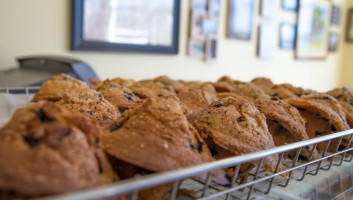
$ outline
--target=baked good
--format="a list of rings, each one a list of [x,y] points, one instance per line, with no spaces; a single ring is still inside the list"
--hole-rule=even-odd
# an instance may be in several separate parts
[[[353,127],[353,93],[352,89],[344,87],[340,88],[337,88],[326,93],[337,99],[340,104],[342,108],[345,113],[346,119],[350,127]]]
[[[228,92],[232,91],[233,87],[238,84],[242,84],[243,82],[235,80],[228,76],[224,76],[216,80],[218,81],[211,84],[215,87],[215,88],[217,92]]]
[[[79,113],[66,111],[62,106],[54,103],[42,101],[17,110],[13,115],[11,119],[0,131],[0,190],[3,194],[8,192],[16,197],[27,198],[31,198],[57,194],[67,192],[94,187],[113,182],[118,180],[117,176],[113,171],[100,146],[99,140],[100,130],[98,124]]]
[[[71,92],[77,92],[89,89],[89,86],[85,83],[66,74],[61,74],[56,76],[52,76],[49,80],[45,81],[38,92],[36,93],[32,99],[32,102],[36,102],[40,100],[57,101],[61,99],[66,93]]]
[[[271,89],[274,85],[272,81],[271,80],[271,79],[263,77],[258,77],[251,80],[251,83],[255,84],[256,86],[260,88],[264,91],[266,92],[267,91]]]
[[[161,96],[175,95],[176,94],[172,87],[168,85],[163,84],[162,82],[150,80],[143,80],[145,81],[141,81],[136,84],[129,87],[128,87],[134,94],[143,99],[148,98],[156,97]]]
[[[306,95],[318,93],[316,91],[307,89],[304,89],[300,87],[294,87],[293,85],[289,84],[276,84],[278,85],[274,85],[271,89],[267,91],[268,94],[272,96],[276,96],[280,98],[281,99],[292,98],[299,97],[302,95]]]
[[[214,157],[218,159],[249,153],[255,152],[275,147],[272,137],[267,128],[265,116],[259,112],[257,108],[250,102],[241,98],[227,97],[214,102],[206,109],[189,119],[191,122],[199,132],[209,147]],[[263,167],[267,170],[272,172],[275,170],[278,159],[278,155],[274,155],[264,158]],[[256,162],[248,163],[241,172],[239,178],[247,178],[247,172],[253,168]],[[283,170],[285,167],[281,164],[279,169]]]
[[[132,110],[126,111],[120,119],[111,127],[104,130],[101,140],[104,148],[108,154],[117,159],[154,172],[166,171],[208,162],[213,160],[209,150],[195,128],[189,123],[184,115],[182,107],[177,97],[173,96],[162,96],[164,97],[149,98],[140,106]],[[227,181],[222,173],[217,170],[218,172],[214,174],[213,181],[226,185]]]
[[[102,94],[104,98],[117,108],[118,108],[121,113],[122,113],[126,110],[130,109],[135,106],[141,99],[135,95],[132,91],[127,88],[116,83],[108,79],[104,81],[97,85],[96,85],[94,89]]]
[[[336,99],[326,94],[313,94],[309,95],[303,95],[299,98],[291,98],[284,100],[292,105],[296,107],[306,122],[306,131],[309,137],[309,138],[313,138],[324,135],[349,129],[349,126],[346,121],[345,114],[342,109],[340,105]],[[329,151],[335,152],[338,141],[338,139],[334,139],[330,144]],[[344,137],[341,144],[341,148],[346,147],[349,137]],[[326,143],[327,142],[318,144],[318,148],[319,152],[323,151],[325,147]]]
[[[102,128],[108,126],[121,115],[117,108],[116,108],[109,102],[98,92],[92,89],[80,91],[65,94],[61,100],[56,103],[63,105],[67,109],[71,111],[77,111],[92,119],[96,120]]]
[[[182,103],[186,106],[189,112],[188,115],[192,115],[202,111],[203,109],[207,108],[209,104],[218,99],[217,94],[214,88],[211,84],[203,83],[205,84],[195,85],[195,86],[188,89],[189,90],[184,90],[182,91],[177,95]]]
[[[257,107],[259,111],[265,115],[268,128],[273,138],[273,140],[276,146],[280,146],[286,144],[297,142],[309,139],[305,127],[305,122],[296,108],[285,102],[281,100],[277,97],[273,97],[269,99],[261,99],[254,101],[255,106]],[[309,161],[311,152],[314,151],[313,156],[314,159],[318,158],[318,151],[314,150],[312,145],[302,148],[300,155],[305,159]],[[289,154],[289,156],[294,157],[296,150]]]
[[[252,83],[245,83],[241,84],[238,84],[234,87],[233,88],[231,92],[233,92],[241,96],[250,101],[260,99],[268,99],[269,97],[269,95],[259,87]]]

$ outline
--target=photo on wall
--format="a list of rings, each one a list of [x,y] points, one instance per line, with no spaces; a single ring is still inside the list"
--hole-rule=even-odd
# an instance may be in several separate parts
[[[205,39],[201,38],[199,39],[191,38],[189,39],[189,43],[188,52],[189,56],[202,59],[204,58],[206,47]]]
[[[314,0],[302,0],[300,3],[298,18],[297,36],[296,45],[296,59],[325,59],[327,55],[328,45],[329,37],[328,39],[328,34],[330,19],[330,1]]]
[[[282,0],[282,8],[286,10],[297,11],[298,9],[298,4],[299,0]]]
[[[334,5],[332,6],[331,17],[331,24],[334,25],[339,25],[340,21],[340,17],[341,11],[340,7],[336,5]]]
[[[253,23],[254,11],[254,7],[255,1],[253,0],[229,0],[228,22],[227,33],[227,37],[232,38],[244,40],[250,40],[252,35]]]
[[[329,51],[332,52],[336,52],[338,48],[339,38],[338,34],[336,33],[330,33],[329,38]]]
[[[349,42],[353,42],[353,9],[350,9],[348,12],[347,22],[346,33],[346,41]]]
[[[261,4],[260,11],[262,17],[269,19],[275,19],[277,16],[279,1],[280,0],[261,0]]]
[[[206,56],[205,60],[207,61],[211,61],[216,59],[217,57],[217,51],[218,41],[216,37],[215,36],[211,36],[207,38],[206,45]]]
[[[267,23],[267,22],[259,25],[259,31],[258,46],[258,50],[257,52],[259,57],[263,59],[269,59],[273,58],[275,53],[276,47],[276,27],[274,23]]]
[[[285,49],[295,49],[296,31],[296,25],[288,23],[282,23],[280,26],[280,48]]]

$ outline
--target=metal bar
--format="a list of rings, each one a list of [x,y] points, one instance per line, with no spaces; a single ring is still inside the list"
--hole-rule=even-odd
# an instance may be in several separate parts
[[[258,175],[261,167],[264,160],[264,158],[262,158],[259,163],[257,167],[256,172],[254,176],[254,180],[257,180],[258,179]],[[252,184],[250,187],[247,197],[248,200],[250,199],[253,189],[253,188],[255,184]]]
[[[298,149],[295,156],[292,166],[293,167],[295,167],[297,162],[302,149],[302,147]],[[289,176],[285,184],[284,185],[278,184],[280,185],[278,186],[285,187],[289,184],[292,174],[293,171],[290,171]]]
[[[211,174],[212,176],[211,172],[212,171],[208,172],[207,176],[206,183],[204,186],[202,194],[202,196],[203,198],[206,194],[208,186],[210,182]]]
[[[138,199],[139,191],[137,190],[133,192],[131,196],[131,200],[137,200]]]
[[[173,185],[173,187],[170,200],[175,200],[178,189],[179,183],[181,181],[177,180],[176,180]]]
[[[318,166],[315,172],[313,173],[308,173],[311,175],[317,175],[320,169],[322,163],[322,159],[318,164]],[[326,145],[325,148],[324,153],[323,151],[322,157],[325,157],[326,154],[329,146],[331,142],[331,140],[329,140]]]
[[[230,187],[234,187],[234,185],[236,181],[237,176],[238,176],[241,165],[237,165],[235,168],[233,177],[232,178]],[[228,193],[226,197],[226,200],[228,200],[230,196],[230,193]]]
[[[324,170],[330,170],[331,167],[333,163],[335,157],[334,155],[331,159],[329,164],[327,168],[321,168]],[[340,137],[339,141],[336,146],[335,151],[336,152],[338,152],[338,150],[343,138],[343,137],[344,136]]]
[[[275,172],[273,173],[277,173],[280,165],[281,163],[281,161],[284,155],[284,153],[281,153],[278,160],[275,170]],[[265,193],[266,194],[268,194],[270,191],[275,177],[273,177],[273,179],[272,177],[267,190]]]
[[[339,163],[337,164],[336,165],[336,166],[340,166],[343,162],[344,159],[346,155],[346,153],[342,154],[344,155],[340,155],[342,156]],[[348,145],[347,143],[346,149],[350,147],[352,141],[353,135],[353,134],[351,134],[349,140]]]
[[[309,160],[310,162],[312,160],[314,152],[315,152],[317,145],[317,143],[316,143],[311,151],[310,157]],[[303,180],[306,174],[308,167],[309,166],[305,166],[303,173],[301,178],[297,180],[302,181]]]

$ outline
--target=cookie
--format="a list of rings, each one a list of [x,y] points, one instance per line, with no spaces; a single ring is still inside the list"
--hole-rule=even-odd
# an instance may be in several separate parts
[[[108,126],[121,115],[117,108],[116,108],[109,102],[98,92],[92,89],[77,92],[69,93],[63,96],[63,98],[56,103],[63,105],[67,109],[71,111],[76,111],[81,113],[90,118],[95,120],[99,123],[102,128]]]
[[[218,99],[217,94],[213,86],[210,84],[205,83],[205,84],[196,85],[192,87],[191,87],[187,90],[182,91],[177,95],[182,103],[186,106],[189,112],[188,115],[192,115],[202,111],[203,110],[208,107],[209,104]]]
[[[352,89],[344,87],[340,88],[337,88],[326,93],[337,99],[340,104],[342,108],[345,113],[346,119],[350,127],[353,127],[353,93]]]
[[[141,99],[135,95],[132,91],[125,87],[113,82],[108,79],[97,85],[94,89],[102,94],[104,98],[117,108],[118,108],[121,113],[135,106]]]
[[[272,137],[268,130],[266,122],[265,116],[259,112],[257,108],[249,101],[240,98],[228,97],[212,103],[208,108],[189,119],[190,121],[200,133],[202,138],[205,140],[211,151],[213,156],[218,159],[255,152],[275,147]],[[264,158],[263,167],[267,170],[272,172],[275,170],[278,159],[278,155],[274,155]],[[246,171],[241,173],[241,178],[246,177],[247,171],[250,171],[257,162],[253,162],[249,164]],[[285,168],[282,164],[280,166],[281,171]]]
[[[286,144],[303,141],[309,139],[309,137],[306,132],[305,126],[305,122],[296,108],[285,102],[281,100],[277,97],[273,97],[270,99],[262,99],[254,101],[255,106],[257,107],[259,111],[265,115],[267,124],[276,146],[280,146]],[[310,159],[310,155],[313,150],[313,145],[305,147],[301,151],[301,155],[304,159],[308,160]],[[318,152],[314,149],[313,157],[314,159],[318,158]],[[296,150],[289,154],[290,157],[295,156]]]
[[[154,97],[163,96],[175,95],[176,94],[172,87],[168,85],[166,85],[158,81],[148,80],[144,80],[146,81],[141,81],[136,84],[129,87],[128,87],[134,94],[142,99],[150,98]]]
[[[271,89],[274,85],[272,81],[271,80],[271,79],[263,77],[258,77],[251,80],[251,83],[255,84],[256,86],[260,88],[264,91],[266,92],[267,91]]]
[[[34,96],[31,101],[36,102],[40,100],[57,101],[61,99],[63,96],[69,92],[77,92],[90,89],[89,88],[89,86],[85,83],[66,74],[60,74],[62,75],[53,76],[48,80],[44,82],[40,89]]]
[[[24,198],[31,198],[62,193],[99,186],[118,180],[117,176],[112,170],[100,146],[99,140],[100,130],[98,124],[79,113],[66,111],[61,105],[50,102],[40,102],[17,110],[13,115],[11,119],[0,131],[0,191],[8,191]]]
[[[102,137],[102,143],[104,148],[108,154],[115,158],[139,167],[145,169],[156,172],[166,171],[199,164],[212,161],[213,159],[207,146],[199,135],[197,131],[187,120],[183,112],[183,109],[177,97],[173,96],[166,96],[162,97],[148,98],[140,107],[126,111],[116,124],[104,130]],[[216,172],[220,174],[212,179],[221,184],[226,184],[227,181],[220,172]]]
[[[306,122],[306,131],[310,139],[319,136],[326,135],[337,132],[342,131],[349,129],[349,126],[346,120],[345,115],[340,105],[336,99],[326,94],[314,94],[310,95],[303,95],[299,98],[291,98],[284,100],[292,105],[296,107]],[[334,139],[330,145],[329,150],[334,152],[337,145],[338,139]],[[341,147],[346,147],[349,137],[344,137],[341,144]],[[319,152],[323,151],[325,147],[326,143],[319,143],[318,148]]]
[[[259,87],[252,83],[244,83],[242,84],[238,84],[234,87],[233,88],[231,92],[233,92],[241,96],[250,101],[260,99],[268,99],[269,97],[269,95],[263,90]]]

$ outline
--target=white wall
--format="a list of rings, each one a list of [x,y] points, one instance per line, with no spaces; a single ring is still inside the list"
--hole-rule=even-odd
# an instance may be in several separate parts
[[[180,36],[179,46],[180,50],[178,55],[133,54],[123,53],[79,52],[73,52],[69,50],[70,42],[70,26],[71,0],[0,0],[0,70],[12,66],[16,66],[14,58],[18,56],[37,54],[54,54],[71,56],[88,62],[96,71],[101,78],[110,78],[118,76],[125,78],[145,79],[165,74],[173,78],[182,79],[215,80],[226,73],[234,78],[247,81],[257,76],[266,76],[272,78],[276,83],[287,82],[300,86],[325,91],[341,84],[341,57],[343,43],[341,43],[338,52],[328,55],[327,60],[317,61],[294,60],[294,51],[277,49],[275,57],[270,60],[262,60],[256,57],[257,35],[257,29],[259,22],[264,21],[258,16],[259,0],[256,1],[256,14],[253,34],[251,42],[229,39],[225,37],[226,17],[226,0],[221,1],[222,5],[220,21],[218,60],[211,63],[206,63],[186,55],[187,37],[189,14],[189,0],[182,0],[181,13]],[[296,16],[294,12],[281,10],[278,0],[278,17],[275,22],[279,28],[280,22],[296,23]],[[343,25],[338,28],[332,28],[342,34]],[[334,0],[344,6],[346,0]]]

